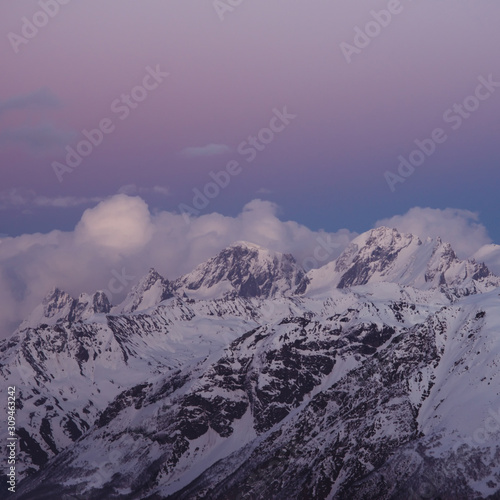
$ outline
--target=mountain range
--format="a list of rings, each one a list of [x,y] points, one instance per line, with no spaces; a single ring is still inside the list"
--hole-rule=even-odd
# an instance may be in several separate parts
[[[425,498],[458,499],[500,498],[500,280],[482,261],[459,259],[449,243],[380,227],[356,237],[336,260],[306,273],[292,255],[275,252],[248,242],[236,242],[189,273],[170,281],[153,269],[136,284],[122,302],[113,306],[101,291],[75,297],[54,288],[11,337],[0,343],[0,376],[4,385],[17,387],[18,486],[12,500],[65,499],[392,499]]]

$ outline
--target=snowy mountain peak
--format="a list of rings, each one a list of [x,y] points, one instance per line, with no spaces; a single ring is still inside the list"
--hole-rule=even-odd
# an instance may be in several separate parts
[[[77,300],[74,301],[71,313],[68,319],[71,321],[80,320],[86,320],[96,314],[105,314],[109,313],[111,309],[111,305],[107,296],[103,291],[98,291],[93,294],[82,293]]]
[[[477,263],[473,260],[460,260],[449,243],[443,242],[440,238],[432,239],[428,238],[423,243],[416,235],[398,232],[398,230],[385,227],[380,227],[362,234],[353,240],[337,260],[307,274],[311,282],[308,287],[309,291],[331,287],[343,288],[375,282],[391,282],[423,289],[428,289],[444,286],[463,289],[463,293],[475,293],[479,289],[484,290],[500,285],[500,279],[492,275],[488,268],[482,263]]]
[[[93,315],[102,313],[106,314],[110,312],[111,306],[105,293],[101,291],[96,292],[93,294],[81,293],[78,299],[71,297],[68,293],[57,288],[53,288],[31,314],[22,324],[20,329],[36,327],[41,324],[54,325],[58,323],[67,322],[83,321],[92,317]]]
[[[5,387],[22,383],[17,417],[19,445],[19,489],[12,498],[24,500],[55,498],[137,498],[215,499],[240,498],[243,490],[249,498],[379,498],[383,499],[416,498],[414,487],[424,478],[433,489],[426,491],[425,498],[499,498],[498,426],[490,426],[485,414],[500,423],[500,409],[494,414],[500,380],[498,334],[500,318],[497,287],[500,282],[483,263],[459,260],[450,245],[437,239],[426,240],[388,228],[378,228],[357,237],[337,260],[305,275],[292,256],[242,242],[235,243],[173,283],[152,269],[135,285],[124,302],[109,314],[109,301],[104,293],[81,294],[77,300],[59,289],[52,290],[32,316],[33,328],[0,343],[0,376]],[[305,295],[296,285],[309,283]]]
[[[335,272],[341,275],[337,284],[338,288],[365,284],[377,277],[383,282],[389,271],[394,269],[398,260],[403,262],[423,244],[416,235],[401,233],[395,229],[386,227],[379,227],[363,234],[354,239],[336,261],[335,266]]]
[[[294,292],[305,276],[303,269],[299,266],[292,255],[269,250],[252,243],[237,241],[214,257],[196,267],[192,272],[178,279],[175,284],[176,288],[181,290],[189,296],[197,298],[211,298],[224,296],[228,294],[235,294],[241,297],[270,297],[280,293],[285,294]]]
[[[74,300],[67,292],[63,291],[56,287],[55,287],[46,295],[42,302],[43,308],[43,313],[45,318],[51,318],[59,314],[63,311],[70,311]]]
[[[127,314],[132,313],[138,310],[143,310],[155,306],[164,300],[173,297],[173,286],[171,282],[159,274],[154,268],[150,268],[149,272],[135,285],[122,303],[113,309],[113,313]]]
[[[249,242],[242,240],[238,240],[231,244],[228,248],[242,247],[250,250],[265,251],[270,251],[265,248],[259,245]]]
[[[168,281],[153,268],[150,268],[147,274],[139,283],[139,287],[145,290],[149,289],[154,283],[160,280],[161,281],[166,282]]]
[[[395,250],[403,248],[412,243],[416,245],[421,245],[422,243],[418,236],[410,233],[402,233],[397,230],[398,229],[381,226],[362,234],[353,240],[351,244],[355,244],[360,248],[364,247],[368,250],[375,248],[382,248],[388,250]]]

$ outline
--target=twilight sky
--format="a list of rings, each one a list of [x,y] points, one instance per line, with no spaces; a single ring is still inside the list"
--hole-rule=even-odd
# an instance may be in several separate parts
[[[356,1],[224,0],[86,0],[21,0],[0,6],[0,52],[3,76],[0,82],[0,238],[12,245],[8,257],[21,259],[19,235],[34,244],[33,233],[47,233],[42,246],[62,235],[76,245],[84,231],[84,210],[104,210],[102,201],[122,203],[154,219],[189,211],[196,220],[211,215],[232,224],[263,209],[272,222],[294,221],[284,233],[296,244],[300,234],[354,235],[398,215],[417,222],[419,227],[470,229],[477,240],[472,249],[489,242],[500,243],[498,184],[500,179],[500,58],[499,1],[413,0]],[[49,282],[57,282],[45,262],[36,270],[0,283],[18,303],[31,293],[18,285],[46,273],[20,314],[24,314]],[[188,266],[219,246],[208,244],[206,252],[194,252]],[[308,244],[300,243],[299,253],[307,255]],[[80,160],[67,151],[82,151]],[[86,142],[85,130],[97,144]],[[236,233],[227,230],[224,242]]]

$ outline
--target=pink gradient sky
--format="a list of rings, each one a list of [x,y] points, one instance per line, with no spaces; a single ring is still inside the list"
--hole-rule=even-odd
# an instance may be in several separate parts
[[[474,91],[478,76],[493,74],[500,82],[499,31],[500,4],[495,0],[475,2],[401,0],[402,12],[348,65],[338,44],[353,41],[355,26],[363,27],[371,18],[370,11],[386,8],[388,1],[333,1],[247,0],[220,21],[210,1],[160,0],[94,0],[70,2],[16,55],[7,38],[10,32],[20,33],[23,15],[31,19],[40,8],[38,1],[7,2],[0,9],[0,52],[3,78],[0,83],[0,103],[47,88],[61,105],[0,111],[1,193],[24,189],[48,197],[106,197],[128,183],[143,187],[162,186],[170,189],[167,197],[152,196],[147,200],[152,207],[175,211],[180,203],[191,203],[193,187],[203,187],[211,170],[221,170],[230,159],[238,158],[237,145],[269,123],[273,109],[286,107],[298,117],[211,204],[209,209],[235,215],[245,203],[259,196],[280,204],[285,218],[297,220],[313,228],[365,230],[376,220],[403,212],[414,206],[449,207],[478,211],[492,236],[500,243],[500,229],[496,221],[498,210],[500,89],[393,194],[382,176],[387,169],[396,171],[398,155],[412,152],[414,139],[428,137],[435,127],[443,126],[442,112]],[[6,207],[0,211],[0,233],[14,234],[70,228],[80,218],[82,207],[67,211]],[[117,129],[60,184],[51,168],[51,161],[64,159],[64,146],[78,142],[82,128],[93,128],[102,118],[112,117]],[[112,101],[142,81],[146,67],[158,65],[171,75],[121,123],[109,109]],[[58,131],[59,143],[45,146],[42,137],[38,151],[7,139],[15,130],[49,124]],[[179,154],[185,147],[201,147],[211,143],[227,145],[231,150],[223,155],[192,159]]]

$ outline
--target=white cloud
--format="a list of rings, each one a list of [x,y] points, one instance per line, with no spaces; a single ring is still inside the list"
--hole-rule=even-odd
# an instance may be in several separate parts
[[[439,237],[444,241],[449,242],[459,257],[464,258],[472,256],[480,247],[491,242],[486,229],[478,220],[478,214],[467,210],[447,208],[443,210],[428,208],[414,207],[405,214],[377,221],[374,227],[383,226],[393,227],[402,232],[413,233],[424,239],[428,237],[434,238]]]
[[[152,191],[153,193],[161,195],[166,197],[171,195],[169,194],[171,194],[169,189],[167,187],[155,185],[154,187],[153,185]]]
[[[65,196],[55,196],[53,197],[36,194],[33,190],[14,188],[6,191],[0,192],[0,210],[19,209],[27,209],[35,207],[56,208],[67,208],[93,204],[103,201],[103,197],[87,197]]]
[[[104,201],[94,208],[85,211],[75,230],[75,244],[80,245],[86,245],[106,248],[125,255],[135,253],[141,250],[150,240],[154,229],[151,220],[149,211],[145,202],[140,197],[131,197],[121,194]]]
[[[135,184],[130,184],[119,187],[118,194],[135,195],[144,195],[155,194],[167,197],[171,195],[170,190],[168,187],[156,185],[152,187],[146,187],[138,186]]]
[[[0,115],[6,111],[15,110],[20,110],[38,108],[56,108],[60,106],[59,100],[48,88],[41,88],[31,93],[12,97],[4,101],[0,101]]]
[[[138,189],[137,185],[133,184],[126,184],[128,185],[121,186],[118,190],[118,194],[133,195],[137,194],[138,193]]]
[[[205,146],[199,147],[187,147],[183,149],[180,153],[181,156],[188,158],[196,158],[205,157],[224,154],[230,151],[229,146],[222,144],[214,144],[212,143]]]
[[[15,143],[25,146],[31,151],[36,153],[50,150],[54,148],[62,148],[74,139],[74,133],[59,129],[48,123],[38,125],[3,130],[0,134],[0,145]]]
[[[63,208],[69,208],[84,205],[98,203],[104,199],[101,197],[89,197],[62,196],[50,197],[37,195],[33,200],[33,205],[40,207]]]
[[[119,194],[103,201],[95,207],[85,211],[73,232],[53,231],[47,234],[28,234],[14,238],[10,237],[0,239],[0,337],[5,337],[30,313],[52,287],[57,286],[76,296],[83,291],[88,292],[107,288],[115,273],[125,269],[127,274],[138,278],[146,274],[151,266],[168,278],[175,279],[237,240],[245,240],[280,251],[292,253],[301,264],[307,259],[308,265],[321,244],[329,246],[328,260],[333,260],[356,234],[343,229],[337,233],[315,232],[293,221],[282,221],[276,216],[277,206],[269,202],[255,200],[246,205],[237,217],[229,217],[214,213],[192,218],[187,226],[182,215],[164,211],[152,215],[142,198]],[[112,302],[117,303],[127,291],[126,288],[121,295],[112,296]],[[318,265],[328,262],[323,260]]]
[[[485,262],[489,269],[496,275],[500,275],[500,245],[494,244],[487,244],[477,251],[473,256],[477,262]]]
[[[0,192],[0,209],[4,210],[14,208],[23,208],[31,202],[31,200],[35,195],[33,191],[23,190],[14,188],[7,191]]]

